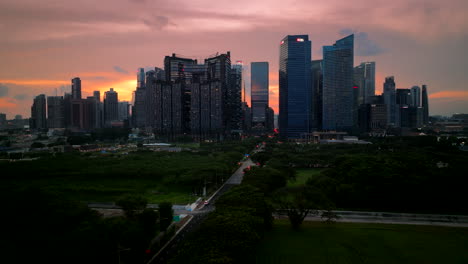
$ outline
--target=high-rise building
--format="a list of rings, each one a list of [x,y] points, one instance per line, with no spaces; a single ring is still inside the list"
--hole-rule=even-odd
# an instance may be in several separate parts
[[[374,96],[368,99],[368,103],[360,105],[359,110],[359,127],[362,132],[378,132],[382,133],[386,130],[387,126],[387,108],[385,104],[384,105],[384,100],[383,96]]]
[[[139,68],[139,70],[137,74],[137,89],[140,88],[144,88],[145,86],[145,73],[144,68]]]
[[[104,99],[104,121],[106,125],[106,126],[110,126],[111,121],[115,121],[119,120],[118,103],[118,93],[114,91],[115,90],[111,87],[109,91],[105,92]]]
[[[269,67],[268,62],[251,62],[251,99],[252,119],[253,127],[258,126],[266,128],[266,118],[267,111],[269,107]]]
[[[412,99],[411,97],[411,93],[410,89],[403,88],[399,88],[397,89],[396,90],[396,114],[395,112],[396,120],[395,118],[396,123],[396,127],[411,127],[410,124],[409,117],[410,111],[407,109],[410,107]]]
[[[323,80],[323,60],[312,60],[311,64],[312,80],[312,92],[311,96],[312,96],[311,102],[313,107],[311,108],[312,112],[312,131],[322,130],[322,112]]]
[[[6,119],[7,121],[6,117],[6,114],[4,113],[0,113],[0,126],[2,126],[6,125]]]
[[[64,127],[67,128],[71,127],[72,119],[71,105],[72,95],[69,93],[65,93],[64,96]]]
[[[95,116],[93,119],[95,122],[96,123],[92,126],[95,128],[101,128],[103,124],[103,105],[101,101],[100,100],[100,91],[95,91],[93,92],[94,102],[95,107],[94,105],[95,113],[94,111]]]
[[[100,91],[93,91],[93,95],[95,99],[99,102],[100,102]]]
[[[422,107],[423,115],[422,113],[423,118],[422,118],[424,126],[425,125],[429,123],[429,113],[428,96],[427,85],[422,85]]]
[[[232,113],[228,106],[236,103],[238,98],[228,98],[228,93],[227,92],[230,86],[231,60],[230,51],[224,54],[217,54],[204,60],[207,70],[207,80],[210,85],[210,112],[211,116],[210,123],[210,130],[217,139],[222,139],[224,133],[226,132],[230,133],[230,131],[226,131],[227,125],[231,120],[235,118],[236,113]]]
[[[412,97],[411,90],[406,88],[399,88],[397,89],[396,90],[396,104],[401,106],[406,105],[406,106],[410,106],[412,102]]]
[[[354,35],[351,35],[337,41],[333,46],[323,46],[323,108],[322,125],[324,130],[350,130],[353,126],[353,74],[354,52]]]
[[[411,106],[416,107],[420,107],[421,105],[421,90],[419,86],[414,86],[410,89],[411,91]]]
[[[396,87],[393,75],[385,78],[385,81],[383,85],[383,90],[384,102],[387,108],[387,122],[389,126],[395,126],[396,124],[396,115],[397,111],[396,104]]]
[[[266,111],[266,130],[269,132],[273,131],[273,130],[275,127],[274,112],[273,108],[269,107],[268,108]]]
[[[82,98],[81,91],[81,79],[78,77],[76,77],[72,79],[72,99],[80,99]]]
[[[354,86],[357,86],[359,89],[358,101],[358,105],[370,103],[371,98],[375,95],[375,62],[364,62],[354,68]]]
[[[48,117],[47,121],[48,125],[48,128],[64,128],[65,126],[64,116],[65,112],[64,105],[64,100],[62,96],[48,96],[47,99],[47,113]]]
[[[227,108],[229,115],[229,117],[226,128],[229,131],[242,130],[242,121],[241,123],[242,115],[241,95],[242,93],[242,75],[243,67],[242,62],[237,62],[231,66],[230,84],[227,91]]]
[[[251,123],[252,125],[251,117],[252,117],[251,113],[251,109],[246,102],[242,102],[242,107],[243,115],[242,120],[243,118],[243,124],[242,128],[244,132],[249,132],[251,129]]]
[[[130,115],[130,110],[129,106],[130,106],[128,101],[121,101],[123,102],[118,102],[118,120],[125,121],[123,120],[128,120]]]
[[[35,129],[43,129],[47,128],[46,109],[46,97],[44,94],[40,94],[34,98],[32,108],[31,106],[31,111],[30,128]]]
[[[288,35],[282,39],[280,44],[279,79],[279,125],[280,137],[285,138],[300,138],[303,134],[311,133],[312,121],[312,100],[311,95],[312,91],[311,60],[311,42],[308,35]]]

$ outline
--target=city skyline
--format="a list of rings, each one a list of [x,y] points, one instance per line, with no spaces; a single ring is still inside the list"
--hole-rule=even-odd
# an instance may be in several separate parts
[[[467,6],[467,2],[454,0],[441,3],[434,1],[416,2],[394,1],[386,4],[386,9],[379,9],[374,1],[353,1],[338,5],[333,1],[319,1],[310,7],[306,1],[284,2],[278,5],[267,4],[263,1],[231,3],[222,0],[214,4],[161,2],[121,0],[110,6],[104,1],[98,5],[89,1],[84,1],[77,10],[72,2],[64,2],[59,5],[50,5],[45,1],[40,9],[34,1],[6,1],[0,3],[0,28],[4,37],[0,42],[0,52],[3,62],[0,68],[0,112],[7,114],[7,118],[12,119],[17,113],[29,118],[31,102],[39,94],[50,96],[71,92],[70,79],[79,76],[82,81],[83,99],[97,89],[101,94],[113,87],[123,100],[130,101],[132,92],[137,87],[136,72],[139,67],[163,67],[163,57],[173,53],[182,54],[191,57],[204,57],[217,51],[231,50],[233,61],[242,60],[246,66],[255,61],[267,61],[270,65],[270,104],[278,114],[278,58],[279,42],[285,35],[308,34],[312,42],[312,56],[313,60],[322,59],[321,52],[322,47],[353,32],[356,37],[354,67],[365,61],[375,61],[377,65],[375,90],[377,95],[381,93],[385,76],[395,76],[396,88],[410,88],[416,85],[427,84],[429,93],[430,115],[448,115],[458,112],[468,112],[467,76],[463,73],[467,66],[464,44],[468,38],[468,22],[464,15]],[[245,69],[243,78],[249,90],[250,69]]]

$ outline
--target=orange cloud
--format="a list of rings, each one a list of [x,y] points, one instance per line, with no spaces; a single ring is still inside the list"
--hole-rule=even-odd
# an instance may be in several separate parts
[[[429,98],[433,99],[444,98],[460,99],[464,99],[468,100],[468,91],[442,91],[434,93],[433,93],[429,95]]]
[[[0,109],[13,108],[17,107],[17,105],[16,104],[12,102],[10,98],[0,98]]]

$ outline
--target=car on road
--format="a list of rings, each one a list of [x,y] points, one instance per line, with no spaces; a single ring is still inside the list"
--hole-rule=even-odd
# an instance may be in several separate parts
[[[208,205],[209,203],[208,199],[207,201],[206,199],[204,202],[204,205]]]

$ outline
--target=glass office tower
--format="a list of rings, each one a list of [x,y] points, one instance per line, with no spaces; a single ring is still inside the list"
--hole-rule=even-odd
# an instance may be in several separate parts
[[[269,106],[269,67],[268,62],[251,62],[251,97],[252,117],[252,121],[254,125],[260,123],[264,127],[266,127],[266,113]]]
[[[290,138],[299,138],[306,133],[310,133],[312,124],[312,105],[311,94],[312,90],[311,69],[311,42],[308,35],[289,35],[284,37],[280,44],[279,95],[279,123],[280,137],[285,139]]]
[[[323,130],[350,130],[353,126],[353,80],[354,46],[354,35],[351,35],[337,41],[333,46],[323,46],[323,91],[322,122]]]

